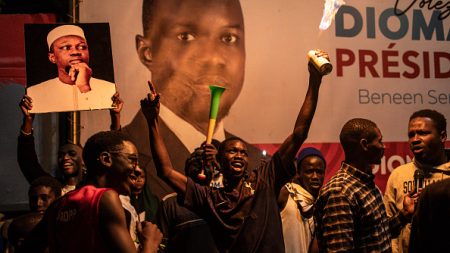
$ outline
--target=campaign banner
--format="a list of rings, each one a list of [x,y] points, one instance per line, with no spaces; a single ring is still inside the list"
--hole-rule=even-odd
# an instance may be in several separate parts
[[[305,146],[315,146],[325,153],[328,167],[326,179],[336,172],[344,158],[339,143],[339,133],[345,122],[352,118],[366,118],[375,122],[381,130],[386,149],[382,164],[374,167],[377,184],[383,189],[390,172],[399,165],[411,161],[412,157],[407,143],[407,128],[410,115],[415,111],[427,108],[437,110],[450,119],[450,29],[449,9],[444,3],[429,1],[425,2],[350,0],[339,8],[329,28],[325,30],[318,29],[323,16],[325,1],[286,0],[274,1],[264,0],[256,1],[240,0],[243,21],[216,34],[211,28],[227,20],[221,11],[213,9],[207,1],[186,11],[186,4],[174,4],[155,14],[140,1],[84,0],[80,5],[80,18],[82,22],[108,22],[111,28],[112,46],[116,83],[125,104],[122,114],[122,125],[126,126],[138,120],[140,101],[148,92],[147,80],[153,80],[157,89],[162,85],[163,98],[181,90],[179,98],[193,97],[183,108],[188,113],[191,108],[204,106],[203,96],[209,101],[209,94],[202,89],[186,89],[185,78],[190,74],[176,76],[190,57],[197,57],[189,66],[194,69],[201,64],[200,59],[207,59],[222,67],[224,73],[229,70],[235,71],[214,79],[230,83],[223,96],[225,101],[221,103],[224,130],[242,138],[261,149],[268,149],[272,154],[291,132],[308,86],[307,51],[318,48],[328,52],[334,70],[323,78],[317,110]],[[82,113],[83,126],[82,139],[84,140],[94,132],[108,128],[108,114],[96,112]],[[226,51],[219,45],[213,46],[204,44],[194,56],[189,55],[188,51],[211,36],[228,43],[243,43],[241,51]],[[159,29],[147,30],[156,25],[154,20],[164,24]],[[178,115],[175,108],[168,109],[187,122],[184,114]],[[232,17],[239,16],[239,9],[227,13]],[[167,127],[175,132],[184,126]],[[146,15],[154,15],[153,23],[148,19]],[[201,7],[203,14],[194,16]],[[184,47],[175,43],[183,40]],[[146,139],[145,133],[138,135]],[[209,18],[205,18],[206,13],[210,13]]]

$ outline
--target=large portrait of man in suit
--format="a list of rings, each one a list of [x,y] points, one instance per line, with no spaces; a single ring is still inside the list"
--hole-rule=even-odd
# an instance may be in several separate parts
[[[140,61],[151,73],[151,79],[157,92],[161,94],[161,133],[168,148],[175,168],[183,172],[185,162],[191,152],[204,141],[208,126],[208,118],[211,98],[209,89],[209,85],[218,85],[226,88],[221,98],[216,128],[213,138],[221,141],[233,135],[224,130],[223,121],[240,93],[243,85],[245,68],[245,35],[243,15],[239,0],[144,0],[142,10],[143,35],[136,35],[136,48]],[[139,111],[132,122],[123,129],[137,145],[140,152],[141,165],[147,169],[151,188],[154,193],[161,196],[173,191],[156,176],[149,148],[147,127],[143,114]],[[250,168],[254,168],[259,165],[261,153],[256,147],[249,145]]]

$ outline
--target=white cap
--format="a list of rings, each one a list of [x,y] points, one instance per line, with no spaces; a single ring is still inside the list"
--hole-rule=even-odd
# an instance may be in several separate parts
[[[84,32],[79,26],[71,25],[63,25],[55,28],[48,33],[47,38],[47,42],[49,50],[54,41],[62,37],[72,35],[80,37],[86,40],[84,33]]]

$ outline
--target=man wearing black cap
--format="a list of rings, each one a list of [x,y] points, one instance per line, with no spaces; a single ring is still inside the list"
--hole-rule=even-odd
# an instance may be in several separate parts
[[[309,147],[301,150],[297,158],[297,172],[291,183],[287,183],[281,190],[278,200],[283,227],[283,235],[285,244],[286,252],[310,252],[314,238],[314,230],[313,205],[323,184],[326,165],[326,162],[321,152],[313,147]]]

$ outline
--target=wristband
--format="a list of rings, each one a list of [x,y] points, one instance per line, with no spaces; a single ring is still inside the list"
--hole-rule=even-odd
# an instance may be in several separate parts
[[[23,131],[23,129],[20,129],[21,134],[25,136],[29,136],[33,134],[33,129],[32,127],[31,132],[27,133],[28,132]]]

